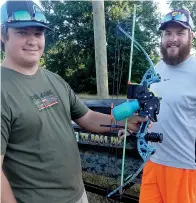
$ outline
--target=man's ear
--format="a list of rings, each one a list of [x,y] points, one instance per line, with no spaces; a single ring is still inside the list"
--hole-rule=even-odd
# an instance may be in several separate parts
[[[195,33],[193,31],[193,38],[195,38]]]
[[[5,39],[1,33],[0,39],[2,43],[5,43]]]
[[[191,39],[192,41],[195,37],[195,34],[192,30],[191,32]]]
[[[192,45],[195,35],[196,34],[192,31],[190,31],[190,42]]]
[[[1,28],[0,32],[1,30],[0,34],[1,32],[0,39],[3,44],[4,43],[6,42],[8,33],[7,34],[8,30],[8,29],[4,27],[1,27]]]

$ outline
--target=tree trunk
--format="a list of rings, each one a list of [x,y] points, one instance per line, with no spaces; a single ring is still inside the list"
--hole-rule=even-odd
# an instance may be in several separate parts
[[[108,77],[107,62],[106,41],[105,22],[104,4],[104,0],[96,1],[97,0],[92,0],[93,10],[94,33],[94,35],[95,53],[96,67],[96,72],[97,88],[97,92],[98,96],[104,99],[106,99],[109,97],[108,92]]]

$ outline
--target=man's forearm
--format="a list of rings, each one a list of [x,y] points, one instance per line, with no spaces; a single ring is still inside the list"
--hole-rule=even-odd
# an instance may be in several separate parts
[[[2,170],[1,171],[1,203],[16,203],[16,200],[13,194],[12,190],[8,181]]]
[[[108,132],[112,130],[111,129],[110,127],[102,127],[99,125],[111,125],[113,121],[112,119],[111,121],[111,116],[106,114],[105,115],[101,113],[97,112],[93,112],[93,114],[91,114],[91,119],[89,119],[88,126],[87,130],[100,133],[104,132]]]
[[[111,123],[115,123],[114,119],[111,120],[111,119],[110,115],[100,113],[90,110],[84,115],[84,116],[74,121],[79,125],[79,126],[89,131],[94,132],[100,133],[104,132],[108,132],[111,130],[110,127],[102,127],[100,126],[101,124],[106,125],[110,125]],[[136,115],[134,115],[128,119],[128,121],[127,125],[128,129],[134,132],[138,132],[139,128],[138,123],[145,122],[147,121],[147,117],[143,117]],[[126,125],[124,120],[120,120],[122,121],[118,121],[118,125],[122,126]],[[120,126],[119,128],[121,128]],[[125,127],[121,127],[123,128]]]
[[[106,125],[111,125],[111,123],[115,121],[111,120],[111,116],[106,114],[98,113],[100,112],[95,112],[90,110],[85,116],[75,121],[78,125],[84,128],[89,131],[94,132],[100,133],[104,132],[108,132],[112,129],[109,127],[102,127],[100,126],[101,124]],[[119,124],[122,125],[125,123],[121,121]]]

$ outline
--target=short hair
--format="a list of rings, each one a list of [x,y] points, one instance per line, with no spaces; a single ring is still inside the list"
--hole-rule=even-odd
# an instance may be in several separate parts
[[[8,27],[6,26],[1,26],[1,37],[2,38],[5,39],[7,38],[8,31]],[[3,42],[2,39],[1,40],[1,51],[5,51],[5,47]]]

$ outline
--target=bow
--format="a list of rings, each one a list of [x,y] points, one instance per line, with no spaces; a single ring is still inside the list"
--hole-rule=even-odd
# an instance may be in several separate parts
[[[147,141],[158,142],[162,142],[163,136],[161,133],[147,133],[147,128],[151,121],[156,122],[160,107],[160,98],[156,97],[153,93],[149,91],[150,85],[157,82],[160,82],[160,77],[157,73],[155,69],[154,65],[149,56],[143,48],[134,38],[134,23],[133,24],[132,36],[131,36],[119,26],[116,28],[120,31],[132,41],[132,50],[133,50],[133,44],[134,44],[136,48],[144,54],[150,65],[150,68],[146,72],[143,77],[141,82],[139,85],[135,85],[131,84],[131,70],[129,70],[127,102],[121,104],[113,108],[112,112],[114,117],[116,121],[125,120],[125,131],[123,153],[122,164],[121,185],[107,195],[108,198],[117,193],[118,191],[121,195],[123,191],[129,187],[131,183],[135,178],[142,170],[144,166],[149,159],[152,154],[155,153],[156,149],[148,144]],[[148,116],[148,121],[141,123],[139,130],[136,135],[137,141],[137,145],[138,151],[140,155],[144,162],[143,163],[134,174],[129,175],[125,180],[123,175],[124,169],[125,150],[126,144],[127,120],[134,112],[138,112],[139,116]],[[131,50],[130,65],[132,62],[132,55],[133,51],[132,51]],[[135,23],[135,8],[134,10],[134,21]],[[130,101],[131,98],[134,101]],[[114,125],[110,127],[116,127]]]

